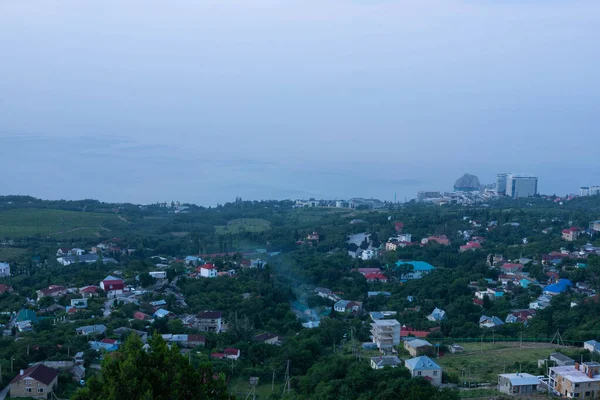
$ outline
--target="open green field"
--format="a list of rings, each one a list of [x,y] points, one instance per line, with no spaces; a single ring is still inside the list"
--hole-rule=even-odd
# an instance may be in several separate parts
[[[3,261],[12,261],[27,255],[28,251],[28,250],[20,248],[13,248],[8,247],[4,248],[0,248],[0,262]]]
[[[492,383],[497,382],[497,374],[518,372],[521,366],[521,372],[527,372],[538,376],[537,360],[546,358],[552,353],[566,347],[547,344],[535,343],[524,343],[521,350],[519,343],[483,343],[483,347],[478,343],[471,343],[461,344],[465,349],[464,353],[448,354],[436,360],[443,368],[444,372],[455,375],[462,379],[463,371],[466,381],[470,373],[472,382],[487,382]]]
[[[262,232],[270,229],[271,225],[269,221],[263,219],[253,218],[240,218],[229,221],[226,225],[215,226],[216,233],[220,235],[231,233],[234,234],[244,231],[249,232]]]
[[[113,228],[117,228],[126,224],[115,215],[109,214],[92,213],[45,209],[14,209],[0,212],[0,238],[15,238],[39,235],[54,237],[62,239],[100,236],[100,232],[106,232]]]

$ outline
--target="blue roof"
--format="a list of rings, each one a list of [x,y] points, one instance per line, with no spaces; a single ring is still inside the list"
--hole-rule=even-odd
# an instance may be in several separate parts
[[[91,349],[94,350],[98,351],[103,350],[110,352],[118,350],[118,345],[115,344],[105,343],[98,341],[92,341],[88,342]]]
[[[525,288],[529,286],[532,282],[530,280],[526,279],[521,279],[519,282],[521,286]]]
[[[392,295],[391,294],[390,292],[382,291],[367,291],[368,297],[372,297],[376,296],[381,295],[388,297]]]
[[[430,271],[435,269],[435,267],[428,263],[423,261],[399,261],[395,263],[396,267],[398,267],[403,264],[409,264],[413,266],[413,270],[416,271]]]
[[[159,318],[163,318],[169,315],[170,313],[170,312],[166,310],[161,308],[162,309],[158,309],[153,315],[155,317]]]
[[[416,357],[408,360],[407,359],[405,363],[408,368],[409,366],[411,370],[426,370],[437,369],[441,370],[441,367],[433,361],[433,360],[426,356],[419,356],[421,357]]]
[[[26,321],[29,320],[33,323],[37,322],[37,318],[36,314],[33,310],[25,309],[21,309],[17,315],[16,322]]]
[[[588,340],[590,341],[586,341],[585,344],[592,345],[595,350],[600,351],[600,343],[595,340]]]
[[[561,293],[567,290],[568,288],[572,286],[572,282],[568,279],[560,279],[558,282],[547,286],[544,289],[545,292],[560,293]]]

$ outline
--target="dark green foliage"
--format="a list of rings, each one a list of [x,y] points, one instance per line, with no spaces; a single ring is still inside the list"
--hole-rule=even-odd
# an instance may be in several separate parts
[[[457,391],[441,390],[431,386],[425,379],[411,379],[409,372],[403,367],[393,368],[386,368],[382,370],[373,370],[367,361],[357,361],[354,357],[332,355],[310,368],[305,376],[293,381],[301,398],[308,399],[336,400],[341,399],[347,400],[394,399],[414,399],[451,400],[459,398]]]
[[[90,378],[86,383],[86,387],[77,392],[71,399],[76,400],[128,400],[145,399],[162,400],[215,399],[230,399],[223,377],[215,377],[210,363],[203,363],[196,368],[192,367],[179,353],[179,349],[174,345],[170,350],[159,335],[154,335],[149,342],[150,347],[148,351],[144,350],[142,342],[136,335],[131,335],[124,345],[122,351],[107,355],[102,364],[102,370],[99,376]]]

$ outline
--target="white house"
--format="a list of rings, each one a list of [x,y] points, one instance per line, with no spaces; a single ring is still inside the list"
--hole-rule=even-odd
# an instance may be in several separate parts
[[[224,351],[224,358],[235,360],[236,360],[240,357],[241,353],[241,352],[239,349],[235,348],[225,348]]]
[[[106,292],[107,296],[112,297],[123,294],[124,288],[124,282],[122,279],[108,275],[104,280],[100,282],[100,288]]]
[[[8,263],[0,263],[0,277],[9,277],[10,275],[10,267]]]
[[[167,275],[166,271],[151,271],[153,272],[149,272],[149,275],[154,278],[157,279],[166,279]]]
[[[590,340],[585,342],[584,343],[584,349],[589,351],[592,353],[596,353],[600,354],[600,343],[595,340]]]
[[[531,395],[537,393],[540,382],[537,377],[527,373],[513,373],[509,374],[498,374],[498,390],[503,393],[511,395],[515,394],[520,395]]]
[[[76,256],[80,256],[84,254],[85,254],[85,250],[78,248],[73,248],[72,250],[71,248],[71,253],[70,255]]]
[[[396,356],[382,356],[378,357],[371,357],[371,367],[374,369],[382,369],[388,367],[395,368],[402,363],[400,359]]]
[[[210,278],[216,278],[217,276],[217,271],[216,267],[212,264],[208,263],[208,264],[203,265],[200,267],[200,275],[201,277]]]
[[[402,233],[397,236],[397,240],[400,242],[411,242],[412,236],[411,234],[407,233]]]
[[[442,383],[442,368],[437,364],[433,360],[426,356],[420,356],[405,361],[405,366],[409,371],[413,378],[422,377],[431,382],[432,386],[440,386]]]
[[[369,249],[363,251],[361,256],[362,260],[370,260],[374,258],[376,254],[374,250]]]

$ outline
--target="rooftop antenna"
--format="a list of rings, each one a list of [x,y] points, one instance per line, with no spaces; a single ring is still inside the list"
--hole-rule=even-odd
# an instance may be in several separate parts
[[[290,379],[290,375],[289,370],[290,360],[287,360],[287,365],[285,375],[285,381],[282,394],[283,395],[287,393],[288,397],[289,395],[291,390]]]

